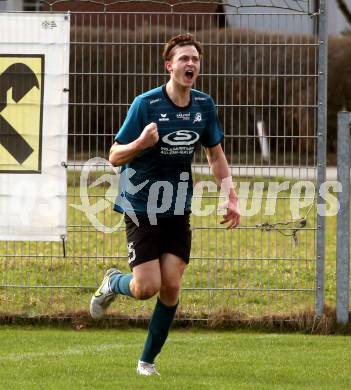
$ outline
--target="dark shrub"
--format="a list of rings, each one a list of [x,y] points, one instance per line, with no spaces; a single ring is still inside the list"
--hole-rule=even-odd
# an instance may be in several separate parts
[[[211,31],[198,31],[195,36],[204,43],[205,53],[201,76],[195,87],[212,95],[217,104],[220,117],[226,135],[225,146],[227,154],[240,155],[230,162],[255,162],[255,152],[259,150],[256,133],[257,120],[264,120],[270,140],[271,154],[275,156],[271,162],[282,162],[280,157],[284,154],[289,162],[313,163],[316,147],[318,71],[318,43],[316,37],[275,35],[228,29],[211,29]],[[73,148],[79,153],[83,153],[85,158],[98,154],[106,156],[113,141],[113,136],[125,117],[128,107],[136,95],[166,82],[168,78],[162,62],[161,55],[164,42],[171,36],[165,28],[149,26],[143,29],[125,30],[117,26],[96,28],[84,26],[72,29],[71,42],[69,131],[70,135],[70,153],[73,158]],[[351,69],[351,37],[331,38],[329,45],[330,66],[329,71],[328,150],[334,153],[336,134],[336,112],[344,106],[350,109],[351,103],[350,73]]]

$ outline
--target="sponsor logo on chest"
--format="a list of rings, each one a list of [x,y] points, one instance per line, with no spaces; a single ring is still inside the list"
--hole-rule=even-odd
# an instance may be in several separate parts
[[[179,119],[186,120],[190,120],[191,113],[178,113],[177,115],[176,113],[176,118]]]
[[[166,135],[162,138],[163,142],[169,145],[176,146],[181,146],[179,145],[185,146],[194,144],[198,141],[199,137],[199,134],[193,131],[187,130],[179,130]]]
[[[191,158],[194,152],[196,142],[199,140],[200,136],[198,133],[190,130],[177,130],[166,135],[162,137],[163,144],[160,151],[161,155],[174,156],[188,156]]]

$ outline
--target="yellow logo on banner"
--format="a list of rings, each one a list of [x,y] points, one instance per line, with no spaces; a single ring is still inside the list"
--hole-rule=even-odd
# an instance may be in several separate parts
[[[41,173],[42,115],[43,99],[44,55],[0,55],[0,173]]]

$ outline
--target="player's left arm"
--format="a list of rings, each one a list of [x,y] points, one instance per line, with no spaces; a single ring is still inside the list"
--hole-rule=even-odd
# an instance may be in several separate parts
[[[240,221],[240,215],[238,198],[235,192],[234,187],[232,181],[231,174],[228,165],[227,160],[222,149],[221,144],[219,144],[213,147],[209,147],[205,148],[207,159],[210,167],[218,185],[220,185],[222,190],[226,195],[227,199],[225,203],[226,213],[220,223],[222,224],[226,224],[227,229],[232,229],[239,225]]]

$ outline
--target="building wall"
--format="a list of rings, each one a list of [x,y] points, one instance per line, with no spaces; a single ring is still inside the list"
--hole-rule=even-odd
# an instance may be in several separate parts
[[[179,32],[179,26],[182,26],[182,31],[188,31],[197,30],[204,25],[220,26],[224,24],[224,17],[223,8],[216,3],[196,3],[182,4],[176,5],[176,1],[173,1],[173,13],[178,14],[175,16],[171,14],[172,9],[169,4],[169,1],[160,1],[156,3],[147,1],[140,3],[133,2],[115,3],[115,0],[106,0],[104,5],[98,1],[90,2],[84,2],[68,1],[60,3],[56,3],[53,7],[43,6],[43,10],[65,11],[69,10],[73,13],[88,12],[107,12],[105,16],[100,16],[100,21],[98,15],[92,18],[82,15],[75,15],[75,25],[88,24],[97,25],[101,23],[107,26],[112,25],[115,27],[128,28],[132,25],[144,26],[151,25],[165,26],[172,29],[172,25],[178,26],[177,32]],[[112,12],[121,12],[122,14],[117,18],[110,14]],[[218,16],[212,15],[219,12]]]
[[[270,16],[266,14],[283,13],[290,15],[297,12],[284,10],[278,8],[260,7],[246,7],[240,8],[240,17],[238,16],[237,8],[233,7],[238,4],[238,0],[226,0],[223,2],[233,5],[220,7],[216,4],[196,4],[176,5],[172,8],[174,12],[183,12],[198,13],[197,17],[193,16],[190,17],[184,27],[190,30],[197,29],[197,22],[200,13],[212,13],[224,11],[226,14],[226,20],[229,26],[238,27],[244,29],[249,26],[252,28],[252,17],[247,14],[258,13],[266,16],[255,17],[256,31],[291,33],[296,32],[309,34],[315,31],[315,25],[313,19],[308,17],[286,17],[274,18],[274,15]],[[132,3],[110,4],[116,0],[106,0],[107,11],[120,12],[134,12],[138,11],[143,12],[170,12],[170,6],[166,4],[158,3]],[[328,4],[328,27],[330,35],[336,35],[341,33],[351,27],[339,9],[335,0],[327,0]],[[88,12],[90,11],[97,12],[104,10],[104,5],[95,0],[94,2],[89,2],[65,1],[61,3],[56,3],[52,9],[57,11]],[[34,9],[38,9],[39,1],[13,0],[0,0],[0,11],[22,11],[26,5],[31,4],[35,5]],[[221,17],[200,16],[208,19],[208,23],[212,23],[223,26],[225,17]],[[151,23],[158,23],[162,25],[168,25],[170,20],[165,17],[159,17],[155,16],[151,21]],[[318,7],[318,0],[310,0],[310,13]],[[279,5],[279,1],[284,5],[287,0],[275,0],[274,4]],[[351,0],[344,0],[345,2],[351,10]],[[47,10],[51,9],[47,5],[43,5],[41,10]],[[127,26],[127,17],[122,23],[123,27]],[[178,1],[166,1],[174,4]],[[306,4],[304,1],[299,4]],[[259,3],[263,4],[264,0]],[[142,24],[142,16],[140,23]]]
[[[0,2],[0,11],[19,11],[23,10],[23,1],[21,0],[3,0],[1,1]]]
[[[314,32],[316,28],[314,18],[310,18],[308,15],[300,16],[298,12],[285,9],[266,7],[248,7],[240,8],[239,15],[235,6],[238,2],[235,0],[228,0],[225,2],[233,6],[223,6],[227,17],[227,21],[230,26],[246,29],[249,25],[252,29],[253,21],[253,16],[248,16],[248,14],[261,14],[266,16],[256,16],[254,24],[257,31],[268,32],[310,34]],[[336,35],[351,27],[339,9],[335,0],[327,0],[328,8],[328,27],[330,35]],[[309,0],[310,9],[305,11],[314,12],[318,9],[319,0]],[[288,3],[284,0],[275,0],[274,4],[284,7]],[[351,11],[351,0],[345,0],[345,2]],[[274,17],[274,14],[285,14],[286,16]],[[302,8],[307,3],[300,2]]]

